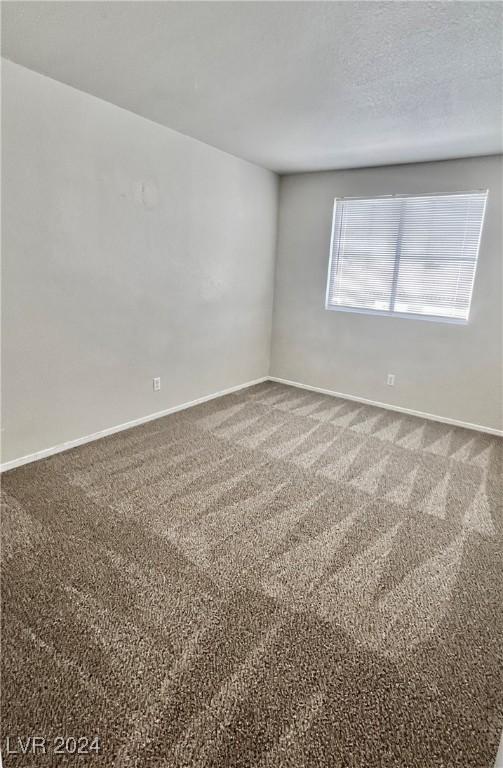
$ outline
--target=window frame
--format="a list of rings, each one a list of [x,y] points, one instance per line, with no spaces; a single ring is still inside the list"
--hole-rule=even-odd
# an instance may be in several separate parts
[[[331,311],[405,319],[411,319],[460,325],[467,325],[470,321],[473,293],[479,258],[481,240],[483,232],[489,194],[489,189],[475,189],[451,192],[429,193],[399,193],[378,195],[348,196],[335,197],[332,210],[332,220],[327,278],[326,280],[325,309]],[[373,200],[399,198],[405,199],[417,197],[424,197],[459,196],[482,193],[486,195],[477,246],[477,254],[470,292],[470,301],[467,319],[457,318],[441,315],[422,314],[409,312],[397,312],[393,310],[383,310],[331,304],[329,300],[330,288],[330,280],[334,255],[336,213],[337,203],[349,200]],[[390,303],[395,300],[397,281],[400,262],[400,247],[402,232],[402,216],[400,220],[396,246],[393,280],[390,297]],[[339,257],[337,252],[335,258]]]

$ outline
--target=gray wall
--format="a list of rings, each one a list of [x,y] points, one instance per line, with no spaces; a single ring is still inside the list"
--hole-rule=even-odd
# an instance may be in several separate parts
[[[10,62],[3,62],[3,329],[2,458],[3,462],[263,376],[268,373],[276,227],[277,183],[276,175]],[[152,392],[153,376],[162,376],[162,391]]]
[[[496,429],[502,429],[502,236],[501,221],[502,199],[502,156],[356,170],[293,175],[282,178],[280,192],[279,237],[276,272],[271,375],[360,397]],[[489,195],[469,322],[466,326],[417,320],[328,311],[324,307],[333,203],[334,197],[404,193],[445,192],[489,187]],[[395,388],[386,385],[387,372],[396,373]]]

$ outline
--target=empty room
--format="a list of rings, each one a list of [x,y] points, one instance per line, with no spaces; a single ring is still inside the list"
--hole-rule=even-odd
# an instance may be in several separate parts
[[[2,12],[1,494],[2,498],[1,767],[84,766],[135,768],[503,768],[503,3],[456,0],[210,1],[3,1]]]

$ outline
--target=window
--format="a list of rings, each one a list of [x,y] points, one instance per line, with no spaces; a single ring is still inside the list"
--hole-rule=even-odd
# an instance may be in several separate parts
[[[452,194],[335,199],[331,248],[325,308],[346,311],[366,312],[397,316],[431,318],[465,323],[468,318],[487,195],[487,190]]]

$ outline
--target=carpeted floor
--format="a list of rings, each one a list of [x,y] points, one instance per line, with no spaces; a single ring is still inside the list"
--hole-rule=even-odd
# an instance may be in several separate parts
[[[268,382],[3,475],[3,754],[5,767],[49,764],[205,768],[491,768],[503,724],[502,645],[503,589],[501,483],[502,443],[500,439]],[[99,754],[54,756],[55,737],[83,737],[80,746],[86,752],[99,735]],[[9,755],[17,737],[45,736],[47,754]]]

